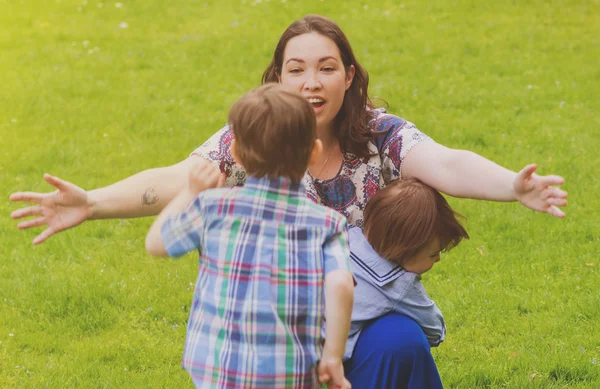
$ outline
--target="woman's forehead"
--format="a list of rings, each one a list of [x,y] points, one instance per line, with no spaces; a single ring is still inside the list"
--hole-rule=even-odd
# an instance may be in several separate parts
[[[284,64],[290,60],[297,59],[305,62],[318,61],[325,58],[332,57],[337,60],[341,61],[340,53],[338,48],[334,41],[323,35],[313,32],[299,35],[289,40],[284,51]]]

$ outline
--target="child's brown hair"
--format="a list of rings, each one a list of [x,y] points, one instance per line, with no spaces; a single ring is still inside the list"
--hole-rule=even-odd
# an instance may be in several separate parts
[[[316,120],[313,109],[305,98],[298,94],[289,90],[278,84],[270,83],[262,86],[249,92],[234,104],[229,113],[228,121],[236,142],[236,154],[248,174],[257,177],[267,176],[272,179],[281,176],[287,177],[295,182],[299,182],[305,174],[317,138],[316,131]]]
[[[464,217],[453,210],[443,196],[436,190],[413,178],[397,181],[382,189],[368,201],[364,211],[364,222],[363,227],[366,238],[376,252],[383,257],[400,264],[406,259],[411,258],[430,243],[433,239],[438,238],[440,243],[440,250],[446,251],[458,245],[462,239],[469,239],[468,233],[457,219]]]

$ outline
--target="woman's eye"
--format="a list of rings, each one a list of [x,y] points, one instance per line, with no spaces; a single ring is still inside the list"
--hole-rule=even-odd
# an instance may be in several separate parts
[[[289,69],[289,73],[300,73],[301,71],[302,70],[298,68],[294,68],[290,70]]]
[[[328,67],[324,67],[322,70],[326,72],[331,72],[335,70],[333,67],[327,66]]]

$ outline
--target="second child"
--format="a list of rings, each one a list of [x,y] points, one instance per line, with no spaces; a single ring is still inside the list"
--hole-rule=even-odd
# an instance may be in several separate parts
[[[427,294],[421,282],[421,275],[430,270],[440,259],[440,253],[456,246],[464,239],[468,239],[468,234],[458,220],[461,216],[454,212],[443,196],[436,190],[415,179],[405,179],[393,183],[381,190],[367,203],[364,213],[364,231],[357,227],[352,227],[349,232],[352,271],[357,282],[350,333],[346,348],[345,359],[350,358],[357,344],[361,331],[375,319],[390,313],[408,316],[421,327],[431,346],[438,346],[444,339],[446,329],[442,313]]]

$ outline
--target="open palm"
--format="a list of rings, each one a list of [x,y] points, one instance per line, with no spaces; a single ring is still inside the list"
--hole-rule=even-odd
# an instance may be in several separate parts
[[[90,217],[90,209],[86,191],[79,187],[71,183],[45,173],[44,180],[57,189],[53,192],[48,193],[30,192],[19,192],[13,193],[10,197],[11,201],[29,202],[38,204],[13,211],[11,215],[12,219],[20,219],[25,217],[38,216],[36,218],[20,222],[17,228],[24,229],[46,225],[48,227],[33,239],[33,244],[40,244],[54,234],[63,230],[77,226]]]
[[[567,205],[567,193],[556,186],[563,184],[564,180],[562,177],[553,175],[545,176],[540,176],[535,173],[537,166],[536,164],[531,164],[522,169],[517,175],[513,182],[513,187],[516,199],[530,209],[541,212],[545,212],[560,218],[564,217],[565,213],[559,208]]]

